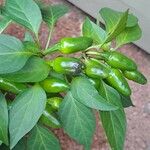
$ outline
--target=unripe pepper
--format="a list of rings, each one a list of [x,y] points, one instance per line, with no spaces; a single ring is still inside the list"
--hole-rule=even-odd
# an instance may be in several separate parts
[[[108,67],[105,65],[101,63],[91,59],[87,59],[86,61],[85,59],[85,71],[86,75],[92,78],[98,78],[96,79],[104,78],[108,77],[110,71]]]
[[[27,88],[24,84],[11,82],[6,79],[0,77],[0,89],[4,90],[5,91],[11,92],[12,93],[17,94],[21,92],[25,89]]]
[[[126,78],[130,80],[132,80],[140,84],[146,84],[147,82],[147,80],[145,76],[140,72],[136,70],[137,71],[124,71],[123,73]]]
[[[69,89],[69,85],[64,81],[60,79],[56,78],[48,78],[46,79],[41,82],[40,83],[44,90],[48,93],[55,93],[64,92],[68,90]]]
[[[60,97],[51,97],[53,98],[48,98],[47,100],[47,104],[51,105],[51,106],[54,110],[58,110],[61,103],[63,99]]]
[[[82,51],[86,49],[92,45],[93,44],[93,40],[91,38],[85,37],[77,37],[73,38],[71,37],[67,37],[69,38],[65,38],[61,39],[60,44],[60,51],[65,54],[76,53],[74,52]]]
[[[70,57],[59,57],[55,58],[52,62],[52,64],[53,70],[59,73],[66,74],[71,74],[75,75],[80,73],[82,69],[82,65],[83,66],[79,59]]]
[[[88,78],[91,83],[93,84],[96,89],[98,89],[100,84],[100,80],[92,78]]]
[[[111,51],[107,51],[100,53],[100,55],[107,63],[108,64],[112,67],[115,68],[122,70],[136,70],[137,68],[137,66],[135,62],[131,59],[124,55],[119,52],[114,51],[110,52]]]
[[[58,119],[57,120],[57,115],[53,112],[53,108],[52,110],[51,107],[47,105],[46,106],[46,107],[42,115],[43,116],[41,116],[39,121],[45,125],[53,128],[60,128],[61,126],[61,125]]]
[[[111,86],[117,90],[117,91],[126,96],[132,95],[131,94],[131,90],[128,84],[128,83],[121,72],[119,70],[115,69],[111,69],[111,71],[109,77],[106,78],[106,82]]]

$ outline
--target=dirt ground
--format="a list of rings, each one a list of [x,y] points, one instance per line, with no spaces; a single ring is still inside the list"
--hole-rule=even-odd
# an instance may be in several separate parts
[[[150,82],[149,84],[150,78],[150,55],[145,52],[139,48],[132,44],[128,44],[119,49],[121,51],[134,59],[137,63],[139,68],[145,75],[148,79],[148,84],[144,86],[139,85],[132,82],[130,82],[130,86],[131,86],[133,91],[132,98],[133,102],[135,106],[133,109],[133,107],[126,109],[127,119],[128,125],[125,146],[125,150],[150,150],[150,92]],[[45,0],[45,2],[50,3],[64,3],[69,6],[70,10],[64,17],[60,19],[55,28],[55,30],[51,43],[52,44],[58,41],[60,38],[68,36],[77,36],[81,34],[81,25],[86,15],[86,14],[77,8],[66,1],[64,0]],[[102,128],[99,122],[98,121],[93,142],[92,149],[93,150],[108,150],[109,148]],[[61,130],[55,130],[56,135],[59,137],[63,150],[81,150],[84,148],[83,147],[72,140]],[[8,33],[22,39],[24,35],[24,29],[17,25],[12,24],[14,25],[9,26],[6,32],[4,33]],[[46,26],[43,23],[40,33],[40,40],[43,46],[45,45],[46,41],[48,35]]]

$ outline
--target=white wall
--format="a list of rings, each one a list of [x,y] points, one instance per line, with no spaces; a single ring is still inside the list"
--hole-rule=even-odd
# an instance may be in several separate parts
[[[143,32],[143,34],[142,38],[138,41],[134,43],[138,45],[138,46],[142,48],[146,51],[150,53],[150,0],[67,0],[69,1],[77,6],[92,16],[96,18],[98,13],[101,8],[105,7],[109,7],[116,10],[123,11],[127,9],[128,8],[130,8],[130,12],[131,12],[137,16],[139,20],[139,22]]]

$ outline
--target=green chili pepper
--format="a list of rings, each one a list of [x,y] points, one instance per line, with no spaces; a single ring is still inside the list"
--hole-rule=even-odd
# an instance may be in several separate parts
[[[99,78],[104,78],[108,77],[110,71],[108,67],[106,65],[96,61],[92,59],[89,59],[85,60],[85,72],[89,77],[94,78],[101,79]]]
[[[57,57],[57,58],[53,60],[52,64],[53,70],[59,73],[66,74],[71,74],[76,75],[80,73],[82,69],[82,65],[83,66],[79,59],[75,58],[67,57]]]
[[[60,42],[60,51],[65,54],[76,53],[74,52],[82,51],[86,49],[92,45],[93,41],[91,38],[85,37],[77,37],[75,38],[69,37],[67,38],[63,38]]]
[[[51,105],[51,106],[54,110],[58,110],[61,103],[63,99],[60,97],[51,97],[53,98],[48,98],[47,100],[47,104]]]
[[[53,111],[53,110],[50,106],[46,105],[46,107],[42,115],[43,116],[41,116],[39,121],[45,125],[46,125],[53,128],[60,128],[61,126],[59,120],[57,119],[58,117]]]
[[[136,70],[137,71],[124,71],[123,73],[126,78],[130,80],[132,80],[140,84],[146,84],[147,82],[147,80],[145,76],[140,72]]]
[[[0,77],[0,89],[4,90],[5,91],[11,92],[12,93],[17,94],[21,92],[25,89],[27,88],[24,84],[11,82],[6,79]]]
[[[106,82],[111,86],[117,90],[117,91],[126,96],[132,95],[131,94],[131,90],[128,84],[128,83],[121,72],[119,70],[115,69],[111,69],[111,71],[109,77],[106,78]]]
[[[89,81],[93,84],[96,89],[98,89],[100,84],[100,80],[92,78],[89,78]]]
[[[110,52],[106,51],[101,53],[100,54],[100,55],[107,63],[108,64],[112,67],[115,68],[122,70],[136,70],[137,68],[137,66],[135,62],[131,59],[127,57],[119,52],[114,51]]]
[[[48,93],[57,93],[67,91],[69,89],[69,85],[64,81],[60,79],[56,78],[48,78],[46,79],[41,82],[40,83],[44,90]]]

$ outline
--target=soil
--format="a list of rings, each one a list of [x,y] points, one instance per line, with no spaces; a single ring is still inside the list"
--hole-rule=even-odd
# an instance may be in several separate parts
[[[126,109],[127,119],[128,124],[127,131],[125,146],[125,150],[150,150],[150,92],[150,83],[149,85],[150,77],[150,55],[141,49],[136,46],[132,44],[127,44],[118,50],[133,58],[137,63],[139,68],[145,75],[148,79],[148,85],[142,86],[132,82],[129,83],[133,91],[132,95],[132,99],[135,107],[131,107]],[[63,37],[67,37],[69,36],[73,37],[81,35],[81,26],[86,16],[86,14],[71,4],[64,0],[45,0],[46,3],[63,3],[69,6],[70,10],[65,16],[60,19],[56,25],[54,33],[50,44],[53,44]],[[108,145],[102,128],[100,122],[97,121],[97,126],[94,137],[92,148],[92,150],[106,150],[110,149]],[[60,140],[63,150],[83,150],[83,147],[72,140],[61,130],[53,130]],[[5,33],[15,36],[23,40],[25,29],[16,24],[12,24],[6,29]],[[44,48],[48,34],[47,26],[43,23],[39,34],[42,45]]]

